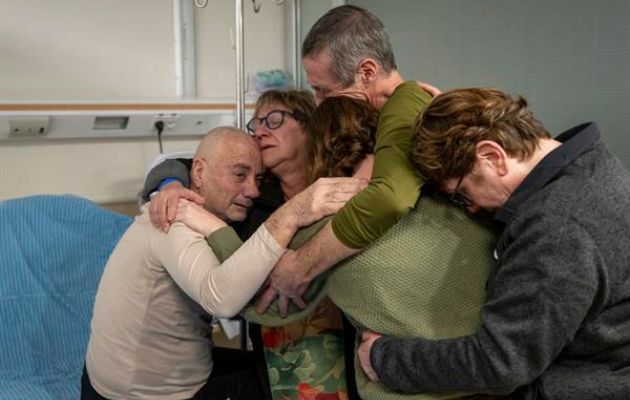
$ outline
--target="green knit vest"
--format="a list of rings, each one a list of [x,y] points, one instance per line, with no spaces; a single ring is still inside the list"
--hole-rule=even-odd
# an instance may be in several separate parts
[[[387,335],[436,339],[454,338],[471,334],[479,327],[479,311],[485,300],[485,286],[492,264],[492,252],[497,236],[489,225],[469,215],[463,210],[450,205],[446,199],[432,195],[423,194],[415,208],[379,239],[360,253],[344,261],[315,280],[304,295],[309,304],[306,310],[293,309],[287,318],[280,318],[275,303],[265,315],[259,315],[251,305],[241,312],[247,319],[266,326],[278,326],[302,318],[312,311],[326,295],[347,315],[359,331],[365,328]],[[357,386],[363,400],[421,399],[425,400],[461,398],[464,393],[451,393],[410,395],[391,392],[382,385],[368,381],[355,358]],[[299,232],[292,241],[290,248],[297,248],[319,231],[328,220],[324,220]]]

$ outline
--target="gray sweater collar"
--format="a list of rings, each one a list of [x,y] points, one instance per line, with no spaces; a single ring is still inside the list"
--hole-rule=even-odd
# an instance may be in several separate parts
[[[524,202],[533,194],[537,192],[551,181],[565,168],[577,158],[592,148],[600,138],[600,132],[595,122],[588,122],[577,126],[563,133],[556,137],[562,144],[542,159],[512,194],[502,208],[496,213],[494,218],[499,221],[505,223],[509,222],[520,205]]]

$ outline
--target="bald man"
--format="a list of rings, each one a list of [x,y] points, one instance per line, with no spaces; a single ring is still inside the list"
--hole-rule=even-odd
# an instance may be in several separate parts
[[[97,292],[82,384],[82,399],[183,399],[244,399],[261,398],[253,361],[238,362],[243,372],[234,375],[238,380],[215,379],[213,372],[212,341],[209,325],[211,317],[228,318],[237,314],[261,286],[297,229],[341,207],[319,201],[313,205],[314,189],[326,192],[340,204],[361,188],[359,184],[344,195],[337,193],[349,188],[335,182],[307,191],[276,211],[234,255],[221,264],[206,242],[206,236],[232,222],[244,220],[258,193],[258,182],[263,171],[258,148],[253,138],[240,130],[222,126],[211,131],[202,140],[195,155],[190,173],[191,189],[206,199],[203,208],[211,213],[212,225],[201,234],[181,223],[175,223],[168,233],[155,229],[149,220],[148,205],[144,206],[115,249],[107,263]]]

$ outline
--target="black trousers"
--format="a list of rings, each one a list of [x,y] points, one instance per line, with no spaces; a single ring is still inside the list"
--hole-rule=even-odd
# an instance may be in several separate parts
[[[247,400],[264,398],[260,383],[255,356],[252,352],[234,349],[215,347],[213,351],[214,368],[210,377],[206,383],[190,400],[240,400]],[[81,384],[81,400],[109,400],[98,393],[92,386],[84,366]]]
[[[92,386],[87,373],[85,366],[84,365],[81,381],[81,395],[80,399],[83,400],[108,400],[108,399],[100,395]]]
[[[360,400],[356,383],[355,371],[356,343],[356,337],[357,331],[343,313],[342,314],[344,345],[345,376],[346,380],[348,397],[349,400]]]
[[[252,344],[253,351],[257,368],[258,377],[262,390],[261,400],[272,400],[271,390],[268,375],[268,370],[264,352],[264,349],[262,341],[262,334],[261,325],[249,322],[248,325],[249,338]]]
[[[191,400],[244,400],[259,399],[263,398],[255,356],[253,352],[243,350],[215,347],[213,350],[213,358],[214,364],[212,374],[207,382]]]

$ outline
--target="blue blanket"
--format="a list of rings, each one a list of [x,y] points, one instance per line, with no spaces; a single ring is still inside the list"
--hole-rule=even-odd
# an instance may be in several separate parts
[[[36,196],[0,202],[0,358],[0,400],[15,399],[42,400],[55,399],[66,400],[79,398],[80,377],[83,367],[94,298],[102,271],[111,252],[131,222],[131,218],[104,210],[88,200],[72,196]]]

